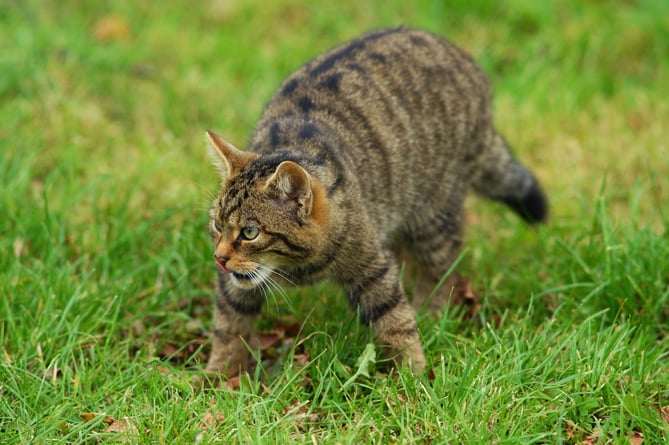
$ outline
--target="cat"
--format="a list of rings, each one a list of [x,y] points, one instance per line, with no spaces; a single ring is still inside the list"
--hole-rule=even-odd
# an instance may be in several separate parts
[[[281,284],[305,285],[327,279],[341,286],[362,323],[372,326],[377,341],[388,347],[396,361],[421,374],[427,366],[413,309],[400,281],[399,254],[406,254],[417,266],[419,275],[412,306],[421,306],[459,254],[463,237],[463,202],[468,188],[494,200],[501,201],[531,224],[547,219],[548,203],[536,178],[514,158],[502,136],[494,129],[491,111],[491,91],[486,77],[467,53],[433,33],[401,27],[371,32],[312,60],[288,77],[266,106],[245,152],[210,131],[206,132],[209,148],[223,183],[210,211],[210,230],[218,272],[212,351],[205,372],[230,377],[247,368],[250,342],[266,293]],[[452,279],[446,289],[442,292],[451,293]]]

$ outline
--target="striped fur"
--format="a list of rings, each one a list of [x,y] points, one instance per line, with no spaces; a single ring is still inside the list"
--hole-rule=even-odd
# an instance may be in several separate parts
[[[426,32],[402,28],[376,31],[317,57],[290,76],[269,102],[251,140],[249,149],[244,153],[212,133],[207,133],[213,158],[222,174],[222,188],[211,209],[211,234],[220,271],[214,330],[214,348],[206,370],[231,376],[246,366],[246,344],[253,334],[253,323],[268,292],[287,282],[298,285],[328,279],[342,286],[362,322],[373,325],[379,341],[389,346],[418,373],[426,366],[415,319],[399,278],[398,254],[403,251],[418,265],[421,281],[414,305],[421,303],[459,253],[463,234],[463,202],[468,188],[506,204],[529,222],[541,222],[547,215],[547,203],[535,177],[515,160],[501,136],[494,129],[491,112],[490,90],[486,77],[467,54],[441,38]]]

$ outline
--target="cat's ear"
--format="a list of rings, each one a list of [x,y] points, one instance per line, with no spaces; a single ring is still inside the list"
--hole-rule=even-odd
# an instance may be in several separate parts
[[[296,203],[299,211],[303,217],[307,217],[311,212],[313,197],[310,177],[309,173],[296,163],[291,161],[284,161],[278,166],[273,174],[268,180],[265,186],[265,190],[274,194],[278,194],[279,199]]]
[[[210,156],[215,166],[219,171],[224,181],[242,168],[246,164],[257,156],[253,154],[244,152],[238,149],[233,145],[211,131],[206,131],[206,135]]]

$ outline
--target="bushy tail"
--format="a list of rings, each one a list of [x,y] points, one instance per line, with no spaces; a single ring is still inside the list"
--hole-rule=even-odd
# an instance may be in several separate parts
[[[480,161],[472,182],[474,189],[485,197],[504,203],[528,223],[539,223],[545,221],[548,216],[548,203],[539,183],[529,170],[528,170],[515,159],[501,136],[495,135],[493,142]]]

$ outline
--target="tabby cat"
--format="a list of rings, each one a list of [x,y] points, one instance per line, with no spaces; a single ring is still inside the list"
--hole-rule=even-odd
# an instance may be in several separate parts
[[[211,153],[222,176],[222,187],[210,211],[215,261],[219,270],[213,336],[213,348],[206,371],[231,376],[248,366],[248,346],[266,293],[279,284],[307,284],[327,279],[344,288],[350,305],[365,325],[372,325],[377,340],[391,349],[396,360],[421,373],[426,365],[414,314],[400,280],[399,254],[412,259],[419,273],[413,304],[419,307],[457,257],[463,238],[463,201],[469,186],[486,197],[505,203],[529,223],[544,221],[547,215],[546,199],[535,177],[513,158],[503,138],[494,130],[491,112],[491,92],[487,79],[469,55],[438,36],[423,31],[402,28],[374,31],[318,57],[290,75],[268,104],[251,138],[249,151],[241,151],[213,133],[206,132]],[[452,292],[449,284],[443,292]]]

